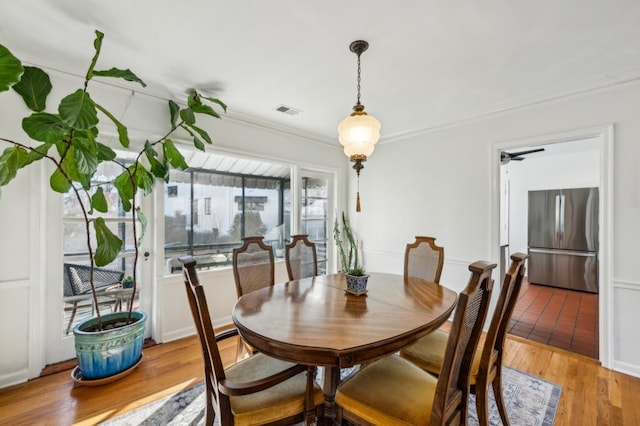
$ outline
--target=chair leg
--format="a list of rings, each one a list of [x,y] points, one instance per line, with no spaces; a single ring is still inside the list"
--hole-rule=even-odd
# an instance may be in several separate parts
[[[215,423],[215,419],[216,415],[214,407],[213,399],[209,385],[210,385],[210,379],[206,381],[206,400],[205,423],[206,426],[213,426]]]
[[[502,390],[501,369],[502,368],[498,368],[494,379],[492,383],[493,390],[495,399],[499,412],[503,425],[509,426],[509,420],[507,415],[506,406],[504,402]]]
[[[487,382],[477,382],[475,388],[476,402],[476,406],[478,418],[479,425],[484,426],[489,425],[488,420],[489,416],[488,411],[489,404],[488,397],[488,393],[489,391]]]

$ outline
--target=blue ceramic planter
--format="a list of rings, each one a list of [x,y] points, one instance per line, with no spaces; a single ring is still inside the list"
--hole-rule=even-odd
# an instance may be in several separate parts
[[[351,294],[356,295],[364,295],[367,291],[367,282],[370,275],[354,276],[349,274],[345,274],[346,281],[347,287],[346,291]]]
[[[91,332],[84,331],[96,325],[98,321],[95,317],[77,325],[73,331],[75,338],[75,346],[79,368],[83,379],[93,380],[112,376],[126,370],[139,361],[144,340],[144,334],[146,323],[146,315],[141,312],[132,312],[132,318],[136,322],[115,329],[96,332]],[[126,320],[129,312],[116,312],[102,316],[103,323],[118,319]]]

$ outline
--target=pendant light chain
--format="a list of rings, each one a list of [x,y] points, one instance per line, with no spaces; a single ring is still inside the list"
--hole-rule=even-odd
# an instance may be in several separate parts
[[[360,105],[361,91],[361,63],[360,56],[361,56],[360,52],[357,56],[357,105]]]

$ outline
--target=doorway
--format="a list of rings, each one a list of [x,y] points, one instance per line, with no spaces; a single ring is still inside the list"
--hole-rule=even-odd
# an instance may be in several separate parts
[[[494,235],[498,243],[495,251],[500,250],[500,261],[503,267],[508,264],[510,252],[528,252],[527,229],[527,214],[528,190],[560,188],[596,187],[600,190],[599,245],[598,294],[585,293],[585,300],[581,301],[582,292],[535,285],[524,285],[511,325],[511,333],[570,351],[575,340],[576,352],[599,359],[605,367],[612,361],[611,334],[611,246],[612,228],[610,207],[612,203],[611,173],[613,129],[609,126],[494,145],[494,164],[497,178],[494,184],[498,217]],[[534,151],[517,160],[501,163],[500,158],[503,151],[511,153]],[[583,312],[578,320],[578,312],[582,302]],[[583,318],[585,311],[591,309],[587,319]]]

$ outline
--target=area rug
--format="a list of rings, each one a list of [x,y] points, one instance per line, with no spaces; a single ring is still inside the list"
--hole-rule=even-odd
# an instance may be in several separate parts
[[[549,426],[553,425],[561,389],[559,385],[508,367],[503,367],[503,394],[511,425],[526,426],[532,425]],[[203,384],[199,384],[103,423],[101,425],[150,425],[198,426],[204,424],[204,414],[205,396],[203,392]],[[501,425],[500,416],[491,393],[489,410],[490,418],[490,425]],[[474,396],[472,394],[469,403],[469,425],[478,425]]]

